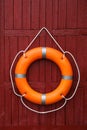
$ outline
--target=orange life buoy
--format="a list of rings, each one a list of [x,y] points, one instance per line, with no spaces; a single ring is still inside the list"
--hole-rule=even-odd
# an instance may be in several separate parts
[[[47,47],[39,47],[32,49],[25,53],[25,57],[24,55],[22,56],[21,57],[18,62],[16,66],[15,73],[15,81],[18,89],[22,95],[25,94],[24,97],[28,100],[34,103],[39,104],[51,104],[55,103],[59,101],[64,97],[60,96],[62,95],[66,96],[70,89],[72,85],[73,77],[73,71],[71,65],[69,61],[66,57],[66,55],[63,59],[62,56],[63,58],[63,54],[59,51],[55,49]],[[32,64],[31,63],[39,59],[43,59],[41,58],[45,58],[50,60],[56,63],[57,65],[60,69],[62,77],[60,83],[57,88],[52,91],[45,94],[43,94],[34,90],[34,88],[33,90],[27,81],[26,76],[26,75],[28,67]]]

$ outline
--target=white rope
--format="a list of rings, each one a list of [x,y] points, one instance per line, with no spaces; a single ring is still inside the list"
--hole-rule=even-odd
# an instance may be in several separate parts
[[[69,54],[72,58],[76,66],[78,74],[78,78],[76,86],[74,91],[72,95],[68,98],[65,99],[68,100],[69,100],[73,98],[76,93],[77,90],[80,82],[80,71],[77,63],[74,56],[72,55],[73,54],[68,51],[65,51],[64,54]]]
[[[24,51],[25,53],[30,47],[40,34],[44,29],[49,35],[55,43],[64,54],[64,51],[59,44],[52,35],[48,30],[48,29],[44,27],[42,28],[41,29],[33,39]]]
[[[62,106],[58,107],[58,108],[46,111],[39,111],[31,108],[25,104],[23,100],[23,96],[20,97],[22,103],[27,109],[39,114],[45,114],[57,111],[61,109],[65,106],[67,102],[66,98],[64,98],[65,100]]]
[[[13,91],[16,96],[20,97],[20,99],[23,105],[28,109],[36,113],[43,114],[54,112],[59,110],[65,106],[68,100],[72,99],[76,93],[77,90],[79,85],[80,79],[80,71],[77,63],[73,55],[71,55],[73,54],[68,51],[64,51],[59,44],[54,38],[51,34],[47,29],[48,28],[43,27],[37,34],[27,47],[25,50],[22,50],[17,53],[11,65],[10,70],[10,77]],[[62,106],[58,107],[58,108],[47,111],[38,111],[34,109],[31,108],[24,103],[23,98],[25,95],[26,94],[21,95],[16,92],[15,89],[13,80],[12,76],[12,72],[13,66],[18,56],[22,53],[24,53],[25,55],[25,53],[30,47],[33,43],[43,30],[44,30],[48,33],[55,43],[59,48],[62,52],[64,57],[65,54],[69,54],[72,58],[76,66],[78,74],[78,78],[77,82],[76,87],[72,95],[68,98],[67,98],[63,95],[62,94],[62,98],[65,100]]]

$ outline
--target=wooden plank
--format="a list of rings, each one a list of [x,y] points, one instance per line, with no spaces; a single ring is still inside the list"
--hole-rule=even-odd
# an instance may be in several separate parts
[[[5,60],[4,58],[6,67],[4,68],[5,72],[5,82],[9,82],[10,81],[9,76],[10,62],[10,49],[9,51],[10,47],[10,42],[9,44],[10,40],[9,42],[9,37],[5,37]]]
[[[14,29],[21,29],[22,27],[22,21],[23,23],[22,18],[22,14],[23,16],[22,11],[22,0],[14,0]]]
[[[19,105],[18,109],[19,107],[19,114],[18,112],[19,116],[19,126],[23,126],[27,125],[27,113],[30,111],[28,110],[23,106],[21,102],[20,101],[18,105]]]
[[[39,10],[40,12],[39,7],[39,0],[32,0],[31,3],[31,29],[38,29],[39,27]]]
[[[65,108],[62,108],[62,109],[56,112],[56,126],[63,125],[65,125]],[[56,105],[56,107],[57,107],[57,106]]]
[[[13,0],[5,0],[4,5],[5,5],[4,10],[5,8],[5,29],[13,29]]]
[[[85,0],[81,1],[78,1],[78,28],[87,28],[87,1]]]
[[[11,125],[14,126],[18,126],[19,124],[19,98],[14,95],[14,93],[12,93],[12,119],[11,123],[12,121]]]
[[[66,50],[71,51],[69,52],[73,53],[73,54],[76,58],[77,52],[77,47],[76,49],[77,45],[77,37],[73,36],[66,36]]]
[[[55,36],[64,36],[68,35],[73,36],[71,35],[75,36],[82,35],[87,35],[87,29],[61,29],[57,30],[51,30],[51,33]],[[34,29],[36,30],[22,30],[18,29],[20,30],[5,30],[5,36],[35,36],[39,30]],[[45,36],[45,33],[42,33],[41,36]]]
[[[61,30],[63,29],[59,30],[53,30],[54,35],[74,35],[72,36],[78,35],[76,36],[81,35],[87,35],[87,30],[85,29],[80,29],[82,28],[78,29],[65,29]]]
[[[74,108],[74,124],[76,125],[80,125],[78,124],[82,125],[83,123],[83,111],[84,113],[83,102],[84,104],[83,98],[84,94],[83,96],[83,88],[80,88],[80,90],[79,88],[75,97]],[[78,108],[80,109],[77,109]]]
[[[35,113],[31,111],[27,110],[27,126],[31,126],[30,125],[34,126],[37,125],[35,126],[39,125],[39,114]],[[36,110],[39,110],[38,105],[35,105],[31,103],[27,103],[29,107],[30,107]]]
[[[53,34],[56,36],[60,36],[65,35],[63,36],[67,35],[71,35],[75,36],[82,35],[87,35],[87,30],[85,29],[80,29],[82,28],[78,29],[63,29],[53,30]]]
[[[77,39],[77,59],[80,70],[81,76],[82,77],[81,81],[86,81],[87,77],[87,70],[86,65],[87,67],[87,62],[84,62],[85,58],[86,60],[87,52],[87,43],[86,45],[87,41],[87,37],[85,36],[78,36]]]
[[[0,67],[1,65],[0,73],[1,77],[0,75],[0,83],[3,83],[5,79],[5,74],[4,76],[5,72],[5,71],[3,67],[5,66],[5,62],[2,58],[3,58],[5,57],[4,52],[5,52],[4,48],[5,50],[4,45],[5,47],[4,42],[4,37],[1,37],[0,40],[0,55],[1,59],[3,60],[0,60]]]
[[[67,3],[67,13],[66,11],[67,15],[67,28],[76,28],[77,26],[77,19],[78,15],[77,17],[78,5],[77,0],[68,0]]]
[[[54,2],[53,0],[53,18],[52,22],[53,26],[53,29],[57,29],[58,28],[59,16],[58,17],[59,13],[59,0],[55,0]]]
[[[18,127],[17,125],[16,130],[20,130],[18,129],[24,130],[25,128],[25,130],[29,129],[36,130],[40,129],[43,130],[41,129],[49,130],[47,129],[54,130],[59,130],[57,129],[66,130],[71,130],[75,129],[80,130],[86,130],[87,128],[87,126],[82,126],[84,125],[80,126],[73,126],[75,125],[69,126],[64,126],[66,125],[62,126],[50,126],[52,125],[48,126],[44,125],[42,126],[38,125],[34,126],[29,125],[31,126],[22,126]],[[10,127],[12,126],[5,128],[7,127],[0,127],[1,129],[6,130],[15,130],[15,127]]]
[[[5,93],[3,84],[0,84],[0,126],[4,126],[5,122],[5,104],[4,99],[5,101],[5,96],[4,91]]]
[[[83,86],[84,86],[83,90],[84,88],[83,92],[84,90],[83,95],[84,96],[83,99],[84,103],[83,106],[84,110],[83,111],[83,115],[84,123],[82,124],[86,125],[87,123],[87,81],[82,83],[84,83]]]
[[[31,12],[30,8],[31,10],[30,0],[26,0],[24,1],[23,2],[23,29],[30,29],[30,10]]]
[[[72,116],[74,112],[74,117],[71,116],[71,118],[69,114],[70,112],[68,114],[69,120],[73,121],[71,122],[74,123],[76,125],[83,124],[83,113],[82,115],[83,111],[83,106],[82,108],[83,104],[83,88],[79,88],[81,87],[79,86],[76,96],[74,99],[74,103],[74,107],[72,107],[73,104],[71,104],[72,112],[71,111]],[[79,37],[75,37],[77,38],[73,37],[67,39],[70,40],[71,38],[71,42],[69,40],[68,42],[67,41],[67,46],[71,52],[73,52],[77,61],[79,66],[82,64],[82,60],[80,59],[83,59],[81,56],[82,49],[81,46],[82,45],[83,47],[84,49],[84,54],[86,52],[85,49],[84,45],[81,44],[83,43],[81,42],[84,40],[81,40],[81,36]],[[82,76],[82,73],[83,69],[81,69],[83,66],[83,64],[81,68],[80,68],[81,74]],[[78,78],[74,78],[74,81],[78,80],[76,79]],[[77,73],[75,71],[75,67],[74,69],[74,73]],[[73,47],[70,46],[71,43],[72,46]],[[68,43],[69,41],[70,42],[70,44],[69,43]],[[78,106],[79,109],[77,109]],[[69,121],[68,123],[70,123]]]
[[[3,36],[4,34],[4,30],[3,32],[4,26],[4,8],[3,10],[4,5],[4,1],[2,0],[0,2],[0,36]]]
[[[3,34],[4,34],[3,30],[4,26],[4,19],[3,15],[4,17],[4,12],[3,8],[4,6],[4,2],[2,1],[0,1],[0,60],[1,58],[0,63],[0,126],[4,126],[5,122],[5,101],[4,103],[5,99],[5,91],[4,87],[5,89],[4,84],[4,79],[5,77],[4,72],[4,68],[5,64],[4,59],[5,55],[4,54],[5,50],[4,47],[5,43],[4,45],[4,39]]]
[[[5,98],[4,103],[5,101],[5,107],[4,105],[5,109],[5,120],[4,125],[7,126],[11,126],[12,120],[12,93],[11,84],[10,83],[6,83],[4,84],[5,90]],[[8,105],[8,103],[9,103],[9,104]]]
[[[48,30],[51,30],[52,26],[52,0],[50,0],[50,3],[49,0],[46,0],[46,7],[45,5],[46,11],[46,28],[47,26]],[[50,21],[50,22],[49,23],[49,21]]]
[[[57,41],[59,45],[60,45],[63,50],[65,50],[66,46],[66,40],[65,42],[66,38],[65,36],[57,36]],[[61,50],[57,47],[57,48],[59,51]]]
[[[40,9],[39,14],[40,12],[40,20],[39,18],[40,22],[39,24],[41,25],[39,25],[41,29],[44,25],[45,26],[46,15],[45,10],[46,12],[45,4],[45,0],[41,0],[40,2],[39,0],[40,5]]]
[[[77,61],[80,68],[81,76],[85,78],[83,78],[82,77],[81,82],[85,82],[86,81],[86,77],[87,77],[85,74],[84,70],[86,71],[86,70],[84,67],[85,67],[87,63],[85,62],[83,65],[84,60],[82,59],[85,59],[87,54],[85,53],[87,53],[86,48],[87,48],[85,42],[86,44],[86,40],[85,36],[81,36],[77,37],[68,37],[67,42],[67,49],[69,49],[74,55]],[[79,86],[80,90],[78,88],[77,94],[79,90],[80,91],[82,92],[79,92],[79,95],[77,95],[78,100],[81,100],[79,101],[74,100],[74,104],[80,107],[80,108],[79,112],[75,106],[73,108],[73,104],[70,105],[71,110],[72,110],[71,112],[72,116],[75,112],[75,115],[70,117],[70,112],[68,113],[67,114],[68,117],[66,118],[70,119],[66,121],[69,121],[66,123],[70,124],[73,123],[77,125],[79,124],[83,124],[83,115],[82,113],[83,109],[82,105],[83,107],[83,101],[84,103],[83,98],[83,85]],[[80,116],[79,114],[80,117],[78,119],[78,115],[80,112]],[[74,80],[77,80],[77,78],[74,78]],[[82,88],[82,89],[80,88],[81,86]],[[76,73],[75,71],[73,72]],[[72,48],[71,46],[72,44]],[[75,68],[73,69],[75,70]],[[85,69],[81,69],[83,68]],[[80,94],[80,98],[79,96]],[[83,43],[85,44],[82,44]],[[80,104],[77,104],[78,103]]]
[[[18,47],[17,46],[18,42],[17,44],[17,37],[10,37],[9,41],[10,39],[10,56],[11,54],[10,59],[10,64],[12,62],[17,52]]]
[[[85,115],[87,110],[85,101],[86,99],[85,93],[86,89],[85,85],[86,86],[87,72],[87,68],[86,70],[87,63],[85,59],[86,59],[87,53],[87,46],[86,42],[87,44],[87,40],[86,36],[79,36],[77,39],[77,56],[78,64],[80,68],[81,78],[82,76],[80,83],[81,81],[81,89],[78,91],[82,91],[79,93],[81,93],[79,99],[80,97],[81,102],[80,100],[80,106],[79,104],[80,110],[79,109],[80,114],[79,117],[78,122],[75,123],[82,124],[83,124],[83,121],[85,125],[87,121],[87,120]],[[78,94],[77,97],[78,99]]]
[[[70,102],[69,100],[66,106],[66,111],[65,112],[66,116],[65,114],[66,118],[65,116],[66,124],[66,125],[70,125],[74,124],[74,109],[75,111],[74,106],[75,99],[71,99]]]
[[[12,100],[11,98],[12,102],[11,100],[12,104],[12,126],[17,126],[18,125],[19,117],[19,113],[18,115],[19,111],[18,105],[19,107],[18,103],[19,105],[19,98],[14,95],[14,93],[12,93]],[[15,56],[17,52],[17,43],[18,45],[17,41],[17,37],[10,37],[10,56],[11,54],[10,59],[10,64],[13,60],[13,59]],[[13,69],[13,76],[14,74],[14,67]]]
[[[66,0],[59,0],[59,14],[58,18],[59,16],[58,28],[65,28],[66,26],[66,7],[67,9],[66,4]]]
[[[28,43],[29,45],[29,41],[28,37],[18,37],[18,50],[20,51],[21,50],[25,50],[25,48],[27,48]]]
[[[73,126],[75,125],[69,126],[64,126],[66,125],[60,126],[50,126],[52,125],[47,126],[45,125],[41,126],[39,125],[33,126],[29,125],[31,126],[20,126],[18,127],[17,125],[16,130],[22,129],[20,130],[24,130],[25,128],[25,130],[29,129],[36,130],[40,129],[43,130],[41,129],[49,130],[47,129],[54,130],[59,130],[57,129],[66,130],[74,130],[72,129],[81,130],[86,130],[87,128],[86,124],[85,126],[81,125],[83,126],[78,125],[80,126]],[[0,127],[1,129],[6,130],[15,130],[15,127],[9,126],[11,127]]]

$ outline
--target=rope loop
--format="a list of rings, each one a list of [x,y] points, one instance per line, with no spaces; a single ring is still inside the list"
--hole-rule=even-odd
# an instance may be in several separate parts
[[[60,45],[54,38],[51,33],[50,33],[46,27],[45,27],[41,28],[41,29],[33,39],[30,43],[25,50],[22,50],[17,53],[12,62],[10,69],[10,78],[12,86],[13,91],[16,96],[20,97],[20,99],[22,103],[27,109],[32,111],[36,113],[43,114],[49,113],[57,111],[61,109],[66,105],[67,101],[72,99],[76,93],[77,90],[79,85],[80,79],[80,71],[77,63],[74,56],[72,55],[73,54],[68,51],[64,51]],[[62,106],[58,107],[58,108],[47,111],[38,111],[31,108],[24,103],[23,98],[25,96],[25,92],[23,95],[18,94],[15,90],[14,84],[13,80],[12,73],[13,66],[18,56],[22,53],[23,53],[23,55],[26,59],[26,53],[25,55],[26,52],[30,47],[33,43],[43,30],[45,30],[47,32],[54,42],[56,44],[63,54],[63,57],[61,58],[64,58],[66,53],[70,55],[74,62],[77,69],[78,74],[78,78],[77,82],[76,87],[72,95],[68,98],[67,98],[63,95],[61,95],[64,100],[65,100]]]
[[[59,107],[58,108],[46,111],[39,111],[32,108],[26,105],[23,100],[23,96],[21,96],[20,99],[22,103],[25,107],[26,108],[31,111],[39,114],[44,114],[51,113],[57,111],[61,109],[65,106],[67,102],[66,98],[63,99],[65,100],[63,104],[64,105],[62,105]]]

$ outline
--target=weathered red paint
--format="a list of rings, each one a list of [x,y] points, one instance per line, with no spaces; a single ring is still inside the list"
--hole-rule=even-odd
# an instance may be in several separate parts
[[[36,126],[43,125],[47,126],[70,125],[87,125],[87,93],[86,95],[87,87],[87,60],[86,62],[87,56],[87,1],[85,0],[27,0],[0,0],[0,126],[32,126],[30,125]],[[67,104],[62,110],[52,113],[45,115],[40,115],[32,112],[28,110],[21,104],[20,99],[16,97],[13,93],[10,81],[9,74],[9,69],[13,59],[17,52],[22,49],[25,49],[31,40],[32,40],[39,30],[43,26],[47,27],[53,35],[63,48],[63,49],[71,51],[75,56],[81,71],[81,81],[77,92],[75,97],[70,101]],[[29,70],[28,78],[31,85],[34,89],[41,92],[45,92],[53,90],[57,85],[60,79],[60,71],[53,62],[41,60],[43,61],[38,61],[33,63]],[[54,42],[50,38],[47,34],[43,32],[39,38],[35,41],[31,48],[39,46],[46,46],[53,47],[58,49]],[[58,103],[54,105],[50,106],[40,107],[38,105],[34,105],[25,101],[29,105],[35,109],[40,110],[45,110],[52,109],[58,106]],[[69,95],[73,92],[76,81],[77,75],[75,67],[72,60],[71,60],[74,70],[74,83],[71,91]]]

